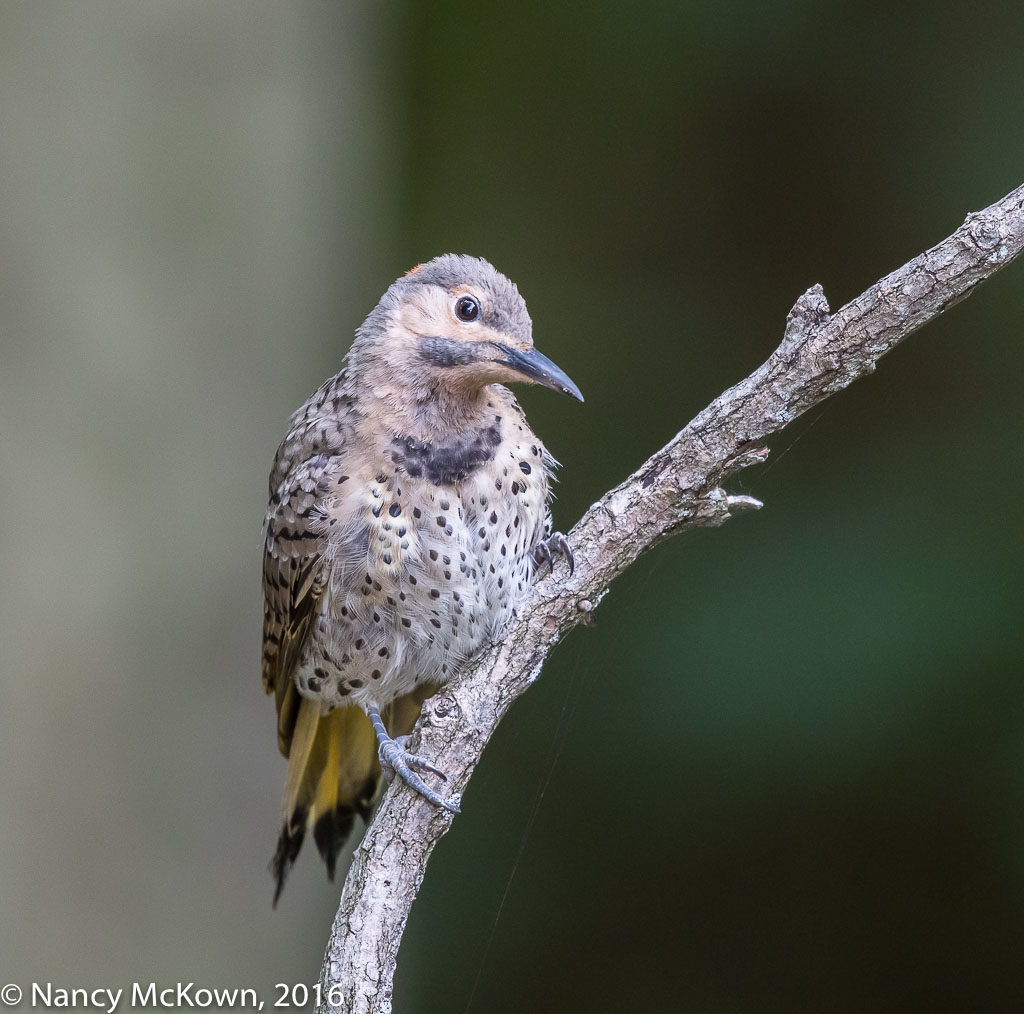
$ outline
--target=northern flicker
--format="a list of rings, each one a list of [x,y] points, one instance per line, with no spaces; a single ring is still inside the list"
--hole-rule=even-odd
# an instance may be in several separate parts
[[[582,399],[580,391],[564,372],[533,347],[531,318],[516,286],[484,259],[448,254],[418,266],[394,282],[358,330],[341,372],[327,380],[293,416],[270,473],[263,578],[265,600],[262,673],[265,691],[276,695],[278,747],[289,760],[281,833],[272,865],[277,897],[309,827],[331,876],[355,814],[368,818],[383,764],[435,804],[457,812],[457,805],[429,787],[419,773],[445,776],[424,760],[406,752],[402,737],[412,729],[422,702],[500,632],[520,603],[537,568],[559,551],[573,564],[567,541],[550,527],[549,484],[555,461],[534,434],[506,383],[535,382]]]

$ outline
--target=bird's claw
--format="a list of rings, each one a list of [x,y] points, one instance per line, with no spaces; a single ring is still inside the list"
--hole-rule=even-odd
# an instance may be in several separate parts
[[[551,549],[547,542],[542,540],[537,545],[534,550],[534,559],[538,566],[542,565],[545,561],[551,567],[553,567],[553,561]]]
[[[564,556],[569,567],[570,575],[574,573],[575,562],[573,553],[569,543],[565,535],[560,532],[554,532],[550,538],[553,548],[562,555]]]
[[[545,561],[552,570],[554,566],[553,559],[553,552],[564,556],[568,564],[570,575],[574,573],[574,556],[566,536],[560,532],[553,532],[550,536],[538,542],[533,552],[535,562],[540,567]]]
[[[405,735],[393,738],[392,742],[401,756],[409,767],[421,771],[428,771],[447,781],[445,773],[417,755],[410,753],[406,748],[411,736]],[[385,750],[385,746],[380,746],[378,754],[382,764],[388,764],[394,771],[394,767],[386,755],[396,751]],[[385,745],[390,747],[390,743]]]
[[[427,771],[446,781],[446,774],[422,758],[405,750],[403,745],[409,737],[401,737],[397,740],[391,739],[381,742],[378,755],[385,778],[390,782],[397,774],[413,789],[439,807],[456,814],[461,812],[456,801],[444,799],[441,795],[426,785],[415,771]]]

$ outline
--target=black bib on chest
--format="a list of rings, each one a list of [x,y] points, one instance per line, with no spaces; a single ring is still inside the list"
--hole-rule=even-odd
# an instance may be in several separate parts
[[[425,477],[437,486],[452,485],[467,478],[476,468],[494,458],[501,439],[500,425],[492,424],[445,445],[440,445],[410,437],[393,437],[391,460],[413,478]]]

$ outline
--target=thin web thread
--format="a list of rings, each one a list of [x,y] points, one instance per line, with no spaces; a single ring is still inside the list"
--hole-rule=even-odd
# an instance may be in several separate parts
[[[783,451],[776,456],[770,456],[766,465],[759,473],[762,476],[766,476],[793,448],[817,423],[822,417],[832,406],[831,401],[818,412],[814,416],[808,423],[786,446]]]
[[[578,663],[573,665],[554,736],[554,749],[544,777],[536,792],[530,814],[523,830],[515,858],[503,891],[477,971],[464,1013],[469,1014],[479,986],[483,973],[512,884],[525,852],[526,846],[535,823],[545,794],[566,741],[569,727],[568,720],[576,710],[578,698],[573,698],[573,692],[577,684],[580,667]]]

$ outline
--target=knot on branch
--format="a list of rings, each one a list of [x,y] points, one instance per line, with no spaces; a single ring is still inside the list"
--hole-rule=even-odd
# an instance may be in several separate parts
[[[965,219],[964,226],[970,239],[978,249],[986,253],[988,261],[992,263],[1000,263],[1009,257],[1009,251],[1006,241],[1009,235],[1004,223],[997,221],[993,221],[987,212],[970,213]]]
[[[443,720],[459,715],[459,707],[457,702],[451,695],[445,694],[439,694],[433,698],[432,702],[433,706],[433,713],[436,718]]]

